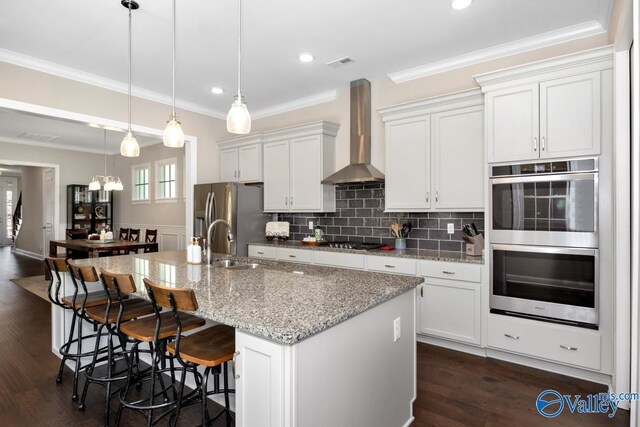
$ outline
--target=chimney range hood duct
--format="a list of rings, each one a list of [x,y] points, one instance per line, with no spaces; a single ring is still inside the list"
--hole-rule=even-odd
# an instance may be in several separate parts
[[[351,82],[350,95],[350,164],[323,180],[321,184],[342,184],[351,183],[384,182],[384,175],[370,164],[371,160],[371,83],[364,78]]]

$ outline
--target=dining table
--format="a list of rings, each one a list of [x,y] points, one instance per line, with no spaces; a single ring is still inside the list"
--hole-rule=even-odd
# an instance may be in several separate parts
[[[83,252],[87,252],[89,258],[98,257],[99,252],[136,251],[141,249],[149,252],[158,252],[158,242],[144,242],[124,240],[114,240],[110,241],[79,239],[67,239],[65,240],[51,240],[49,246],[49,253],[52,258],[58,256],[58,248],[62,248],[69,250]]]

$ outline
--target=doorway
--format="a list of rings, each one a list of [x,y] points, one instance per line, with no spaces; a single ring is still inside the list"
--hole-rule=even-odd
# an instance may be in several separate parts
[[[13,233],[14,227],[13,220],[13,216],[17,200],[17,178],[10,178],[0,177],[0,246],[7,246],[13,244]]]

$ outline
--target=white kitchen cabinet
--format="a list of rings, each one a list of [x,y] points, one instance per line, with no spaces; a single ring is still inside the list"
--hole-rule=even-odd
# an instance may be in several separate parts
[[[484,138],[483,97],[479,90],[472,90],[386,108],[379,110],[385,123],[386,168],[385,175],[385,209],[389,212],[419,212],[443,210],[475,211],[484,209]]]
[[[267,141],[264,146],[264,212],[335,212],[335,185],[322,185],[321,180],[335,171],[335,138],[339,126],[326,122],[318,122],[265,133]]]
[[[482,266],[469,264],[434,261],[419,261],[420,274],[425,278],[425,283],[420,287],[419,300],[418,333],[474,345],[481,345],[481,301],[482,289],[481,282]]]
[[[430,122],[430,116],[420,117],[400,120],[388,123],[386,130],[386,139],[385,208],[389,210],[396,210],[416,209],[425,210],[430,208],[430,176],[429,169],[431,153]]]
[[[219,142],[220,154],[220,181],[225,182],[238,182],[245,183],[262,182],[263,177],[262,170],[262,165],[263,145],[262,147],[263,135],[261,133]]]
[[[489,163],[494,163],[600,155],[602,143],[612,137],[605,132],[611,127],[610,99],[613,95],[610,82],[612,78],[612,52],[610,48],[601,48],[484,74],[474,77],[486,95],[485,99],[488,157]]]
[[[483,106],[476,106],[432,114],[433,140],[433,202],[432,206],[436,209],[450,210],[455,209],[475,209],[482,210],[484,206],[484,164]]]
[[[266,246],[248,245],[248,258],[253,258],[276,259],[277,255],[276,254],[276,248],[272,246]]]

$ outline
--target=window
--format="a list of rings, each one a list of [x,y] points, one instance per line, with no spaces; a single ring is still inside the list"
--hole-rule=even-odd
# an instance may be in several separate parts
[[[149,188],[150,187],[149,180],[150,164],[146,164],[142,165],[137,165],[132,167],[132,201],[147,201],[150,199]]]
[[[157,192],[156,199],[177,199],[176,188],[176,183],[177,175],[176,171],[177,167],[177,161],[175,158],[156,162],[157,186]]]

